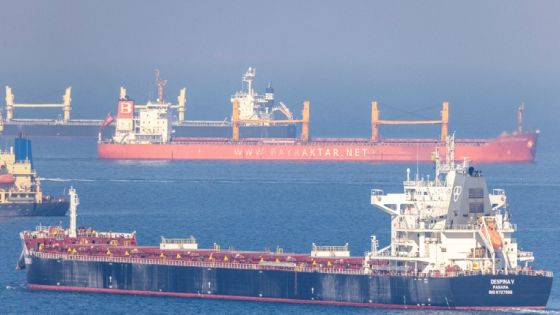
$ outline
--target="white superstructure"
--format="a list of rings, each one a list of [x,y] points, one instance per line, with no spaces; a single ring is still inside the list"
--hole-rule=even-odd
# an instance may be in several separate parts
[[[436,173],[434,179],[410,178],[410,170],[407,170],[403,193],[393,194],[386,194],[380,189],[371,189],[371,204],[391,216],[391,245],[379,249],[376,237],[372,235],[372,251],[366,254],[366,265],[373,270],[382,269],[421,273],[477,272],[493,274],[514,272],[528,268],[528,263],[534,260],[533,253],[520,251],[513,234],[516,230],[516,225],[511,223],[507,206],[507,199],[504,189],[495,189],[489,194],[483,174],[469,165],[467,161],[459,165],[454,164],[454,139],[448,136],[446,148],[446,157],[444,162],[440,162],[439,152],[435,152]]]
[[[126,98],[121,98],[119,102],[115,134],[112,140],[117,143],[166,143],[170,140],[172,129],[170,110],[172,105],[169,103],[153,103],[151,101],[144,105],[135,105],[133,100]]]
[[[275,112],[280,112],[289,120],[293,119],[293,115],[289,109],[284,103],[280,102],[277,104],[274,103],[274,90],[270,83],[268,86],[264,95],[259,95],[255,90],[253,86],[253,81],[256,75],[256,69],[249,67],[242,77],[242,90],[235,93],[231,98],[232,103],[237,99],[239,106],[239,116],[240,120],[270,120]]]
[[[135,104],[134,100],[128,97],[125,87],[120,87],[120,92],[115,127],[115,133],[112,140],[116,143],[166,143],[170,141],[172,133],[172,113],[175,108],[178,115],[177,123],[183,123],[185,119],[186,93],[186,88],[181,89],[177,98],[177,104],[172,104],[164,100],[164,88],[168,81],[160,79],[160,71],[155,69],[157,93],[158,95],[156,102],[149,101],[145,104]],[[101,131],[99,134],[99,141],[101,141]]]

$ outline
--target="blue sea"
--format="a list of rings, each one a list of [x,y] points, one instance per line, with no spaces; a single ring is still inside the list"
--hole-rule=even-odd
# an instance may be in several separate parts
[[[195,236],[204,248],[218,242],[223,248],[231,247],[250,250],[273,249],[280,245],[286,251],[309,252],[313,243],[324,245],[341,245],[348,242],[353,255],[362,255],[369,247],[370,235],[377,234],[381,244],[387,244],[389,235],[389,217],[369,204],[370,189],[379,188],[389,192],[399,192],[408,167],[416,172],[416,164],[385,165],[350,163],[260,163],[185,161],[161,162],[122,162],[97,160],[94,140],[33,139],[34,164],[42,180],[43,191],[58,196],[71,185],[77,189],[81,203],[78,210],[78,224],[113,231],[136,231],[141,244],[158,244],[161,236],[174,237]],[[59,314],[82,313],[117,314],[127,313],[250,314],[304,313],[317,314],[431,314],[444,312],[372,309],[341,307],[138,296],[27,291],[24,271],[14,270],[21,250],[18,234],[21,230],[32,229],[39,224],[67,224],[67,218],[30,217],[26,218],[0,218],[0,314]],[[560,150],[553,135],[542,134],[539,143],[536,163],[519,165],[480,165],[492,188],[504,188],[508,194],[513,221],[518,224],[517,239],[522,249],[534,251],[536,257],[535,268],[552,270],[560,276],[560,159]],[[545,313],[560,313],[560,281],[556,281]],[[424,164],[418,167],[420,175],[433,175],[433,165]],[[2,148],[8,147],[10,139],[1,141]]]

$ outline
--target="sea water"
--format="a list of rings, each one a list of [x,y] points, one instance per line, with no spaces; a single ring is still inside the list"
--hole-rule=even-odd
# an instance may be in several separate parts
[[[433,164],[406,164],[322,163],[176,161],[168,162],[121,162],[96,159],[95,140],[43,139],[33,139],[34,164],[41,178],[43,192],[58,196],[73,185],[79,194],[78,224],[104,231],[136,231],[140,244],[158,245],[161,237],[197,237],[200,247],[210,247],[216,242],[223,248],[257,250],[283,248],[285,252],[310,252],[312,243],[323,245],[342,245],[348,242],[353,256],[360,256],[370,248],[370,235],[376,234],[382,246],[388,243],[390,227],[389,216],[370,205],[370,189],[377,188],[389,192],[401,192],[407,168],[421,176],[434,176]],[[24,229],[32,229],[37,225],[68,224],[66,217],[29,217],[25,218],[0,218],[0,314],[39,314],[95,313],[108,314],[137,313],[241,314],[286,313],[334,314],[441,313],[445,312],[374,309],[312,305],[302,305],[123,295],[31,291],[26,289],[25,272],[14,269],[22,248],[17,234]],[[539,140],[536,163],[513,165],[479,165],[488,182],[490,188],[503,188],[507,192],[513,222],[518,224],[517,239],[521,249],[533,251],[536,257],[535,268],[551,270],[560,276],[560,148],[555,147],[554,135],[542,135]],[[560,285],[555,280],[546,313],[560,312]],[[9,146],[9,140],[2,140],[3,147]]]

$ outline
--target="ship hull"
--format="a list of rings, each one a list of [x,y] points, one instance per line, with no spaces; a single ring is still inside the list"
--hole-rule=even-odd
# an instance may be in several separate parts
[[[185,139],[165,144],[132,144],[98,143],[98,157],[106,159],[150,159],[173,160],[275,160],[298,161],[346,161],[369,162],[433,162],[433,152],[437,149],[445,146],[437,140],[422,139],[416,140],[386,140],[379,142],[371,142],[361,139],[319,139],[305,143],[299,142],[251,140],[251,139],[235,142],[225,139],[206,140],[202,139],[191,140]],[[463,140],[459,139],[455,141],[455,158],[459,161],[466,159],[476,163],[524,163],[534,161],[537,138],[537,133],[522,133],[511,135],[504,135],[494,139],[480,140]]]
[[[16,122],[4,123],[4,129],[1,136],[16,136],[22,133],[30,137],[55,137],[88,138],[98,138],[101,122],[84,124],[76,123],[67,123],[43,122],[39,121],[35,122],[18,123]],[[232,134],[232,128],[229,123],[214,122],[206,124],[183,124],[173,125],[173,135],[177,137],[217,137],[230,138]],[[244,126],[240,128],[240,136],[244,138],[295,138],[297,133],[296,125],[287,125],[283,126]],[[102,129],[102,138],[110,138],[115,133],[115,129],[114,125],[110,125]]]
[[[14,203],[0,204],[0,217],[34,216],[64,216],[68,210],[69,204],[67,201],[51,201],[53,202],[33,203],[35,202],[23,203]]]
[[[168,264],[134,263],[44,258],[31,255],[24,258],[27,271],[28,288],[33,289],[155,295],[264,301],[269,302],[310,303],[373,307],[452,309],[541,309],[546,306],[552,283],[551,277],[528,275],[479,275],[448,277],[419,277],[405,276],[345,274],[275,270],[244,269],[183,266]]]
[[[97,138],[99,133],[101,121],[99,124],[85,124],[63,123],[43,123],[37,122],[35,123],[4,123],[4,129],[2,132],[2,136],[7,136],[12,137],[20,134],[24,134],[29,137],[48,137],[93,138]],[[103,136],[109,136],[114,133],[114,127],[110,126],[103,131]]]

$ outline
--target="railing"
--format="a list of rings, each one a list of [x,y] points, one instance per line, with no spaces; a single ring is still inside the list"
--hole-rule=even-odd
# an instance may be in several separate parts
[[[40,238],[58,238],[62,236],[67,237],[69,231],[60,226],[37,226],[34,232],[29,230],[23,231],[23,235],[25,239],[31,239],[40,235]],[[86,232],[80,229],[77,234],[77,238],[88,238],[111,239],[135,239],[135,232],[131,233],[107,232],[98,232],[94,230],[90,232]]]
[[[382,196],[384,195],[384,191],[380,189],[371,189],[371,196],[374,197],[378,196]]]
[[[436,185],[434,181],[432,180],[423,179],[419,179],[417,180],[408,180],[403,182],[403,186],[407,186],[426,187],[436,187]]]
[[[425,273],[403,272],[395,272],[389,271],[383,274],[407,277],[414,277],[437,278],[462,277],[470,276],[487,275],[519,275],[536,276],[553,277],[553,271],[537,270],[520,270],[518,271],[497,271],[495,274],[470,271],[450,272],[441,273],[435,272]]]
[[[410,277],[453,277],[483,275],[487,275],[489,273],[463,271],[457,272],[436,273],[438,272],[425,273],[376,270],[350,269],[300,266],[269,265],[220,262],[208,262],[192,261],[174,260],[167,258],[154,259],[121,257],[87,256],[72,254],[65,254],[34,252],[29,253],[37,257],[47,259],[58,259],[80,261],[92,261],[112,263],[126,263],[135,264],[160,265],[211,268],[237,269],[256,270],[282,270],[311,273],[314,272],[334,274],[367,275],[384,275]],[[542,270],[515,270],[506,272],[498,271],[496,275],[523,275],[553,277],[553,272]]]
[[[188,238],[166,238],[162,236],[161,239],[161,243],[164,244],[195,244],[197,243],[196,239],[192,236]]]
[[[447,230],[456,231],[471,231],[476,232],[483,226],[479,224],[475,224],[459,225],[455,224],[452,226],[445,226],[441,228],[431,228],[429,227],[421,228],[419,223],[408,223],[404,221],[402,222],[398,222],[397,228],[400,230],[420,230],[418,229],[437,232],[442,232]],[[504,231],[508,232],[517,230],[517,224],[508,223],[503,225],[502,229],[498,229],[498,231]]]
[[[30,118],[15,118],[7,123],[16,124],[27,125],[31,125],[39,123],[49,125],[58,125],[62,124],[79,125],[85,125],[98,126],[102,124],[102,120],[90,119],[72,119],[68,121],[64,121],[62,118],[58,119],[46,119],[36,118],[38,119]]]
[[[518,251],[518,257],[521,258],[530,258],[534,257],[533,252],[529,251]]]
[[[229,121],[200,121],[190,120],[186,120],[182,122],[175,121],[171,124],[174,126],[227,126],[231,126],[231,122]]]
[[[342,251],[348,251],[348,243],[342,246],[319,246],[314,243],[312,245],[312,250],[315,251],[335,252]]]
[[[157,265],[182,266],[189,267],[216,268],[235,269],[258,270],[286,270],[302,272],[314,272],[338,274],[345,274],[362,275],[367,273],[360,269],[349,269],[317,267],[295,266],[287,266],[280,264],[276,265],[270,264],[252,264],[221,262],[210,262],[194,261],[174,260],[170,258],[151,259],[147,258],[140,258],[104,256],[88,256],[72,254],[61,254],[51,253],[33,252],[30,254],[40,258],[49,259],[58,259],[80,261],[89,261],[113,263],[127,263],[134,264]]]

